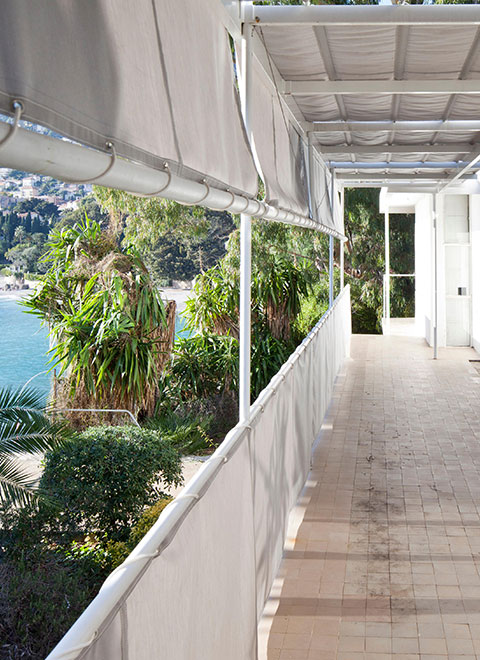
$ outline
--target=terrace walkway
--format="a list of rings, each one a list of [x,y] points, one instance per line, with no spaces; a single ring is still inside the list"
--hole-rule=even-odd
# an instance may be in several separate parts
[[[432,361],[432,352],[421,339],[411,337],[353,336],[352,355],[338,379],[329,413],[314,451],[312,472],[291,519],[287,550],[260,627],[261,657],[271,660],[393,660],[480,659],[480,375],[468,360],[479,357],[472,349],[440,349],[439,361]]]

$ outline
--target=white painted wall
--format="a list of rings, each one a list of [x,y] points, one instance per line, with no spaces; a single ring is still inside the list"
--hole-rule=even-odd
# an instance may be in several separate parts
[[[439,293],[439,316],[442,320],[444,334],[440,345],[455,346],[471,346],[471,313],[470,260],[469,199],[468,195],[459,195],[447,194],[440,196],[442,211],[440,226],[442,231],[439,242],[442,247],[440,251],[439,270],[443,291]],[[441,304],[444,309],[440,312]]]

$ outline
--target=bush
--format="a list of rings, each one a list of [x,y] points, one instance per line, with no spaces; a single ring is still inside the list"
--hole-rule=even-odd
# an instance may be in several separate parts
[[[25,658],[32,660],[42,660],[76,620],[94,597],[110,572],[124,561],[143,537],[156,522],[160,514],[172,498],[166,496],[145,510],[128,533],[127,541],[110,541],[106,535],[96,539],[87,535],[82,542],[62,542],[61,538],[49,533],[41,510],[37,510],[32,506],[20,510],[11,508],[2,520],[2,536],[0,540],[5,550],[0,560],[0,660],[19,660]]]
[[[172,498],[163,498],[147,509],[144,512],[136,524],[131,530],[127,541],[108,542],[106,546],[106,551],[108,555],[110,570],[112,570],[122,563],[150,529],[155,524],[164,508],[168,505]]]
[[[151,418],[145,422],[145,426],[150,429],[154,429],[160,432],[164,440],[168,440],[182,455],[189,455],[203,453],[212,448],[212,441],[208,435],[213,416],[208,414],[201,417],[187,411],[181,410],[176,411],[169,410],[161,416]]]
[[[231,336],[219,336],[207,334],[200,334],[192,337],[179,339],[174,349],[172,362],[168,371],[168,376],[163,378],[159,385],[163,396],[170,395],[174,392],[182,400],[188,400],[196,398],[206,398],[224,391],[238,390],[238,370],[239,348],[238,341]]]
[[[5,660],[19,660],[25,658],[32,660],[42,660],[76,620],[94,597],[106,576],[105,572],[99,562],[90,555],[78,556],[73,561],[59,553],[42,549],[37,549],[27,553],[20,559],[7,559],[0,564],[0,659]]]
[[[162,439],[159,431],[137,428],[132,426],[116,427],[103,426],[88,429],[65,446],[46,453],[45,469],[39,486],[56,502],[55,519],[61,531],[96,533],[104,533],[113,540],[123,540],[128,534],[128,530],[139,518],[145,508],[163,495],[162,486],[176,486],[182,482],[180,455],[170,442]]]
[[[295,320],[294,325],[296,336],[301,340],[309,333],[328,309],[329,299],[329,283],[327,278],[323,278],[313,285],[312,291],[309,295],[302,297],[299,313]]]
[[[252,402],[257,398],[260,393],[268,384],[274,375],[279,371],[281,367],[295,348],[295,344],[292,340],[288,342],[274,337],[266,330],[254,329],[252,340],[251,365],[251,382]]]

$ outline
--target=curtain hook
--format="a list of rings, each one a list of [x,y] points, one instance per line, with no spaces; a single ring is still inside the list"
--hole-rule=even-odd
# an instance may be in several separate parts
[[[19,122],[22,115],[24,111],[24,106],[22,102],[16,99],[12,103],[12,107],[14,111],[14,122],[10,125],[10,129],[6,136],[0,141],[0,148],[4,147],[8,142],[12,140],[16,133],[19,126]]]
[[[105,144],[106,149],[110,151],[112,155],[108,167],[104,171],[94,177],[82,180],[78,179],[68,179],[62,176],[62,180],[68,183],[79,184],[87,184],[95,182],[109,173],[112,169],[115,164],[117,156],[114,144],[110,141],[107,141]]]
[[[168,179],[166,184],[158,190],[150,193],[138,193],[136,196],[148,198],[148,197],[152,197],[161,196],[161,193],[165,192],[169,187],[171,183],[172,177],[172,173],[167,162],[164,162],[164,169],[167,174]]]

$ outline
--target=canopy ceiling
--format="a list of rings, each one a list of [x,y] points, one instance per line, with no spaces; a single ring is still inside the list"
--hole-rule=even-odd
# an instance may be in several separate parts
[[[480,6],[444,6],[283,6],[255,6],[251,17],[256,55],[275,82],[276,87],[302,128],[312,136],[314,144],[326,162],[336,170],[338,181],[376,183],[385,181],[448,182],[480,153]],[[479,166],[478,162],[468,172],[469,177]]]

